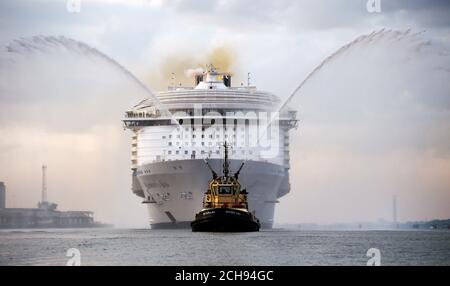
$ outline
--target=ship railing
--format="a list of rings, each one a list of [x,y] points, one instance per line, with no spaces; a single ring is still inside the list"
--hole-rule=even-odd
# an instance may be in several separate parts
[[[196,88],[193,86],[187,86],[181,85],[175,86],[177,85],[171,85],[173,86],[168,86],[167,89],[169,91],[178,91],[189,90],[193,90]],[[227,87],[228,90],[246,90],[255,91],[257,90],[256,86],[250,85],[251,86],[246,85],[242,85],[240,86],[235,86]],[[202,90],[204,89],[199,89]],[[222,90],[221,88],[220,90]]]
[[[154,112],[126,112],[125,114],[125,118],[134,118],[132,119],[139,118],[157,118],[161,116],[161,113],[158,111]]]

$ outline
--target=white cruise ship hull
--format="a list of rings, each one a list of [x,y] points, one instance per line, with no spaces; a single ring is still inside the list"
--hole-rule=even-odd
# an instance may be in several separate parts
[[[208,187],[208,183],[212,176],[211,172],[202,159],[192,159],[190,160],[181,160],[152,163],[139,166],[133,180],[133,190],[137,195],[144,196],[144,201],[148,206],[151,228],[190,228],[190,222],[195,219],[195,214],[201,210],[203,196]],[[271,228],[273,224],[274,209],[278,198],[289,192],[289,182],[288,171],[282,166],[270,163],[257,161],[247,161],[240,174],[239,179],[243,188],[247,188],[250,212],[254,210],[261,223],[262,228]],[[210,159],[209,163],[217,173],[222,173],[223,159]],[[236,171],[242,160],[231,160],[231,172]]]

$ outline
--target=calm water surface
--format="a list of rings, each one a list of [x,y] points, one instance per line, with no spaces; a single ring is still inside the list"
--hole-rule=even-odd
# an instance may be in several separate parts
[[[65,256],[68,249],[77,248],[81,252],[81,265],[365,265],[368,259],[366,253],[369,248],[378,248],[381,253],[381,265],[450,265],[450,231],[322,231],[270,230],[253,233],[193,233],[189,230],[110,229],[47,229],[45,230],[0,230],[0,265],[65,265],[69,258]]]

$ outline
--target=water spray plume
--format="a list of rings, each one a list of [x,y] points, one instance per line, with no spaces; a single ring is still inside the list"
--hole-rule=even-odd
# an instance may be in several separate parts
[[[424,31],[414,32],[410,29],[403,31],[399,31],[382,29],[366,35],[363,35],[344,45],[323,60],[308,74],[285,100],[280,105],[276,110],[266,127],[258,138],[258,141],[267,134],[267,129],[273,122],[277,114],[285,109],[291,103],[293,99],[299,96],[307,84],[327,67],[338,59],[348,55],[348,60],[355,59],[360,60],[359,64],[363,64],[365,68],[366,73],[372,69],[376,72],[381,73],[382,78],[367,78],[368,81],[377,80],[377,84],[368,85],[366,88],[379,88],[388,87],[392,89],[408,88],[413,88],[411,84],[414,79],[409,73],[413,71],[407,69],[404,64],[415,64],[414,69],[428,70],[428,72],[439,70],[448,71],[448,67],[444,66],[449,62],[444,58],[439,61],[434,61],[431,66],[427,56],[439,56],[445,52],[432,50],[433,54],[422,53],[426,48],[431,47],[430,41],[422,37]],[[398,69],[404,70],[402,74],[407,74],[401,79],[397,78],[400,74],[394,74],[393,82],[382,81],[388,79],[386,74],[390,72],[393,67],[398,73]],[[352,62],[348,63],[344,62],[342,67],[338,68],[337,72],[343,73],[347,72],[345,66],[351,66]],[[351,82],[346,82],[346,80],[356,80],[353,78],[346,78],[338,84],[343,85],[353,86]],[[384,54],[380,54],[380,49],[387,48],[390,53]],[[360,73],[356,70],[353,70],[355,77]],[[384,59],[384,62],[377,62],[377,59]],[[319,92],[325,88],[323,87],[318,87]],[[320,84],[327,84],[327,81]],[[357,93],[355,89],[352,93]],[[397,62],[388,62],[392,60]]]
[[[99,58],[117,70],[140,87],[152,100],[156,107],[157,107],[164,113],[171,116],[170,112],[161,104],[159,100],[149,88],[144,84],[131,72],[126,68],[110,57],[96,49],[82,42],[62,36],[36,36],[29,38],[24,38],[16,39],[6,47],[8,53],[20,55],[27,55],[37,53],[49,54],[56,49],[64,49],[70,52],[84,56]]]
[[[340,48],[335,52],[326,58],[308,74],[305,78],[294,90],[291,94],[282,104],[276,111],[279,112],[288,105],[291,100],[303,87],[308,81],[326,65],[340,56],[346,52],[359,45],[365,45],[369,43],[375,43],[382,40],[403,41],[408,40],[416,46],[416,48],[420,49],[420,47],[428,43],[428,42],[418,37],[418,36],[424,32],[419,32],[411,34],[411,30],[410,29],[403,31],[398,31],[381,29],[381,30],[373,32],[367,35],[363,35],[356,38],[356,39]]]

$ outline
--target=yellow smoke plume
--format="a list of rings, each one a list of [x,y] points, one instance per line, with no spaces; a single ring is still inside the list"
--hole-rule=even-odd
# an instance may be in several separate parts
[[[194,54],[187,54],[183,52],[168,56],[162,60],[159,66],[151,70],[148,74],[144,76],[144,79],[154,91],[160,90],[164,90],[173,83],[176,85],[191,86],[195,84],[191,73],[187,72],[201,68],[205,69],[209,64],[213,64],[219,71],[233,73],[237,65],[237,56],[235,51],[229,46],[221,46],[212,49],[205,55],[200,53]],[[174,74],[175,79],[172,81],[172,74]]]

